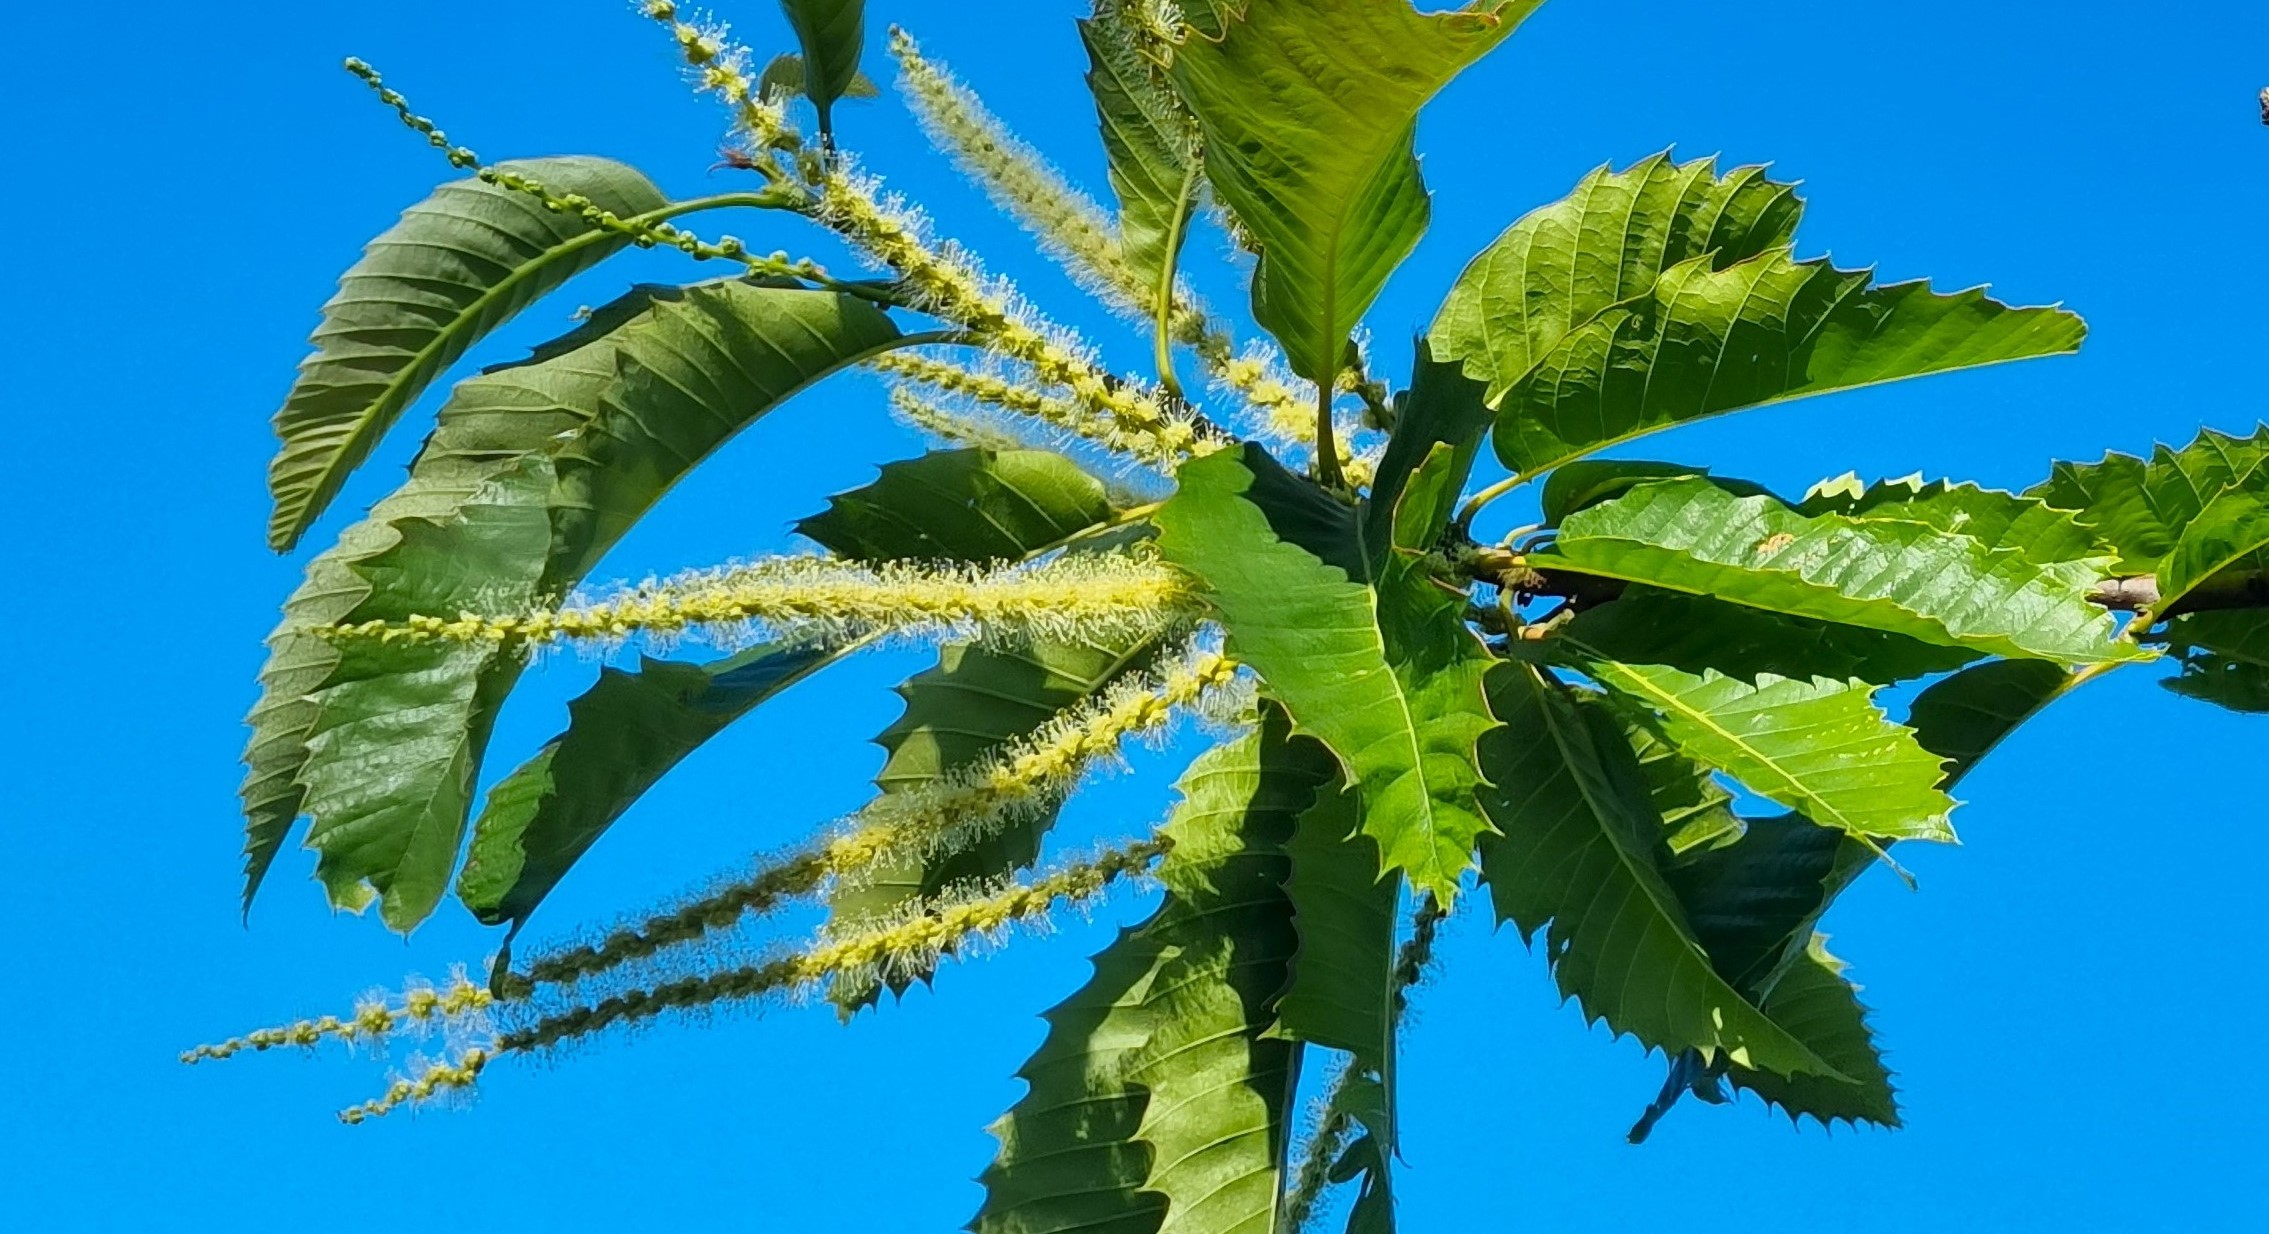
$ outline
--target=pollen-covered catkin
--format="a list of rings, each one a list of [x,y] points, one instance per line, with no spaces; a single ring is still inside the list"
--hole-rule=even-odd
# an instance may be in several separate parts
[[[895,385],[888,391],[888,398],[893,415],[906,425],[953,447],[1007,451],[1029,448],[1033,443],[983,419],[963,414],[917,394],[907,385]]]
[[[1126,264],[1115,229],[1094,201],[1073,187],[1032,148],[1009,132],[972,92],[941,65],[925,57],[908,33],[893,27],[889,47],[901,68],[901,90],[934,145],[953,157],[1002,210],[1017,220],[1093,291],[1100,292],[1126,308],[1140,310],[1152,293]]]
[[[854,881],[884,858],[957,850],[996,831],[1022,812],[1062,798],[1096,760],[1116,752],[1127,738],[1162,728],[1174,715],[1236,681],[1237,663],[1217,654],[1202,652],[1183,657],[1153,677],[1125,682],[1086,704],[1066,710],[1053,720],[973,766],[916,789],[883,795],[846,821],[834,837],[772,862],[700,899],[613,932],[597,942],[530,956],[523,971],[506,978],[511,989],[579,981],[730,928],[744,918],[839,882]]]
[[[332,641],[431,642],[507,645],[526,650],[564,641],[606,646],[635,635],[671,637],[698,630],[722,645],[739,645],[762,638],[842,642],[874,635],[1015,640],[1034,638],[1123,639],[1156,634],[1188,621],[1195,613],[1195,593],[1188,578],[1154,557],[1141,554],[1078,554],[1040,563],[987,570],[894,563],[873,568],[817,556],[782,557],[689,574],[632,589],[608,600],[512,614],[413,615],[405,620],[311,627],[311,632]]]
[[[848,159],[799,157],[806,181],[792,206],[836,232],[898,276],[898,291],[912,306],[960,326],[989,348],[1028,366],[1039,380],[1067,391],[1090,423],[1079,432],[1105,446],[1150,462],[1171,462],[1228,445],[1227,437],[1183,405],[1107,373],[1073,334],[1039,319],[1005,285],[988,277],[957,247],[931,244],[918,217],[880,194],[876,181],[851,169]],[[702,86],[735,106],[736,123],[761,154],[776,150],[807,156],[800,137],[785,126],[777,106],[757,96],[746,72],[748,50],[727,40],[722,29],[705,29],[679,20],[675,4],[649,5],[646,12],[671,31],[687,63],[702,74]],[[772,186],[787,193],[789,183],[775,177]]]
[[[962,941],[1041,916],[1060,905],[1092,899],[1126,875],[1142,872],[1171,846],[1164,838],[1153,838],[1021,884],[970,899],[934,903],[918,916],[754,965],[680,978],[558,1011],[497,1038],[498,1053],[539,1051],[667,1012],[690,1010],[812,988],[840,974],[916,969],[953,950]]]

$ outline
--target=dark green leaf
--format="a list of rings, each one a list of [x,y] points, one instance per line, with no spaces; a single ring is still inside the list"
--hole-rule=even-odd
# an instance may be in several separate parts
[[[1701,596],[1633,587],[1612,601],[1581,611],[1560,633],[1606,659],[1627,663],[1669,666],[1693,675],[1715,670],[1727,676],[1752,681],[1763,675],[1797,678],[1857,679],[1882,684],[1951,671],[1979,657],[1973,651],[1930,644],[1902,635],[1796,617]]]
[[[569,727],[489,791],[458,885],[459,897],[484,924],[512,920],[516,928],[612,823],[677,763],[737,719],[833,659],[829,650],[807,646],[759,646],[705,666],[646,659],[636,674],[604,667],[597,685],[569,704]]]
[[[1511,32],[1542,0],[1499,0],[1454,13],[1421,14],[1399,0],[1247,0],[1241,16],[1227,21],[1219,37],[1187,38],[1173,56],[1172,75],[1204,134],[1207,177],[1261,254],[1253,283],[1254,317],[1279,340],[1295,373],[1328,385],[1343,367],[1351,334],[1395,267],[1412,250],[1431,214],[1413,148],[1417,112],[1444,84]]]
[[[1164,69],[1145,54],[1142,34],[1130,24],[1142,19],[1127,12],[1124,3],[1097,3],[1093,17],[1077,23],[1091,63],[1087,78],[1099,121],[1109,179],[1118,202],[1119,241],[1125,266],[1140,285],[1167,294],[1197,201],[1197,154],[1195,125],[1163,77]],[[1143,307],[1155,313],[1155,296]]]
[[[790,52],[778,55],[768,62],[758,80],[757,89],[760,94],[796,97],[805,97],[807,76],[802,55]],[[880,89],[862,71],[853,75],[840,97],[865,100],[880,97]]]
[[[781,4],[802,48],[803,92],[816,108],[823,142],[832,146],[831,110],[835,101],[847,94],[858,79],[864,40],[864,0],[781,0]]]
[[[2163,683],[2175,692],[2245,713],[2269,713],[2269,612],[2254,610],[2192,613],[2173,618],[2166,633],[2168,650],[2180,659],[2182,674]]]
[[[1457,496],[1445,486],[1454,461],[1452,448],[1438,445],[1403,495],[1392,545],[1371,540],[1363,513],[1288,472],[1255,446],[1198,458],[1181,469],[1179,491],[1156,515],[1162,555],[1201,579],[1228,635],[1230,653],[1255,669],[1305,732],[1317,736],[1339,756],[1361,798],[1363,831],[1377,840],[1388,868],[1407,870],[1413,886],[1447,903],[1454,898],[1475,838],[1489,828],[1474,807],[1474,741],[1490,725],[1480,682],[1491,659],[1463,622],[1462,605],[1427,576],[1422,547],[1403,542],[1405,529],[1420,540]]]
[[[1807,1115],[1828,1126],[1839,1120],[1895,1128],[1902,1126],[1890,1073],[1882,1061],[1866,1018],[1867,1008],[1857,999],[1858,989],[1843,975],[1845,966],[1825,949],[1825,936],[1815,935],[1804,954],[1778,981],[1764,1003],[1765,1014],[1786,1025],[1851,1080],[1847,1082],[1818,1075],[1782,1075],[1769,1071],[1734,1066],[1727,1069],[1726,1079],[1785,1112],[1794,1123]]]
[[[451,872],[487,730],[516,666],[472,687],[496,660],[495,653],[401,643],[372,645],[349,658],[305,646],[293,618],[318,609],[332,621],[397,620],[413,612],[508,611],[565,593],[676,480],[717,446],[809,382],[894,344],[899,334],[882,313],[853,297],[740,282],[722,282],[647,294],[637,311],[606,315],[606,333],[577,332],[579,345],[527,366],[470,382],[471,404],[436,433],[436,465],[448,471],[501,466],[550,480],[545,492],[515,491],[549,533],[538,538],[517,515],[508,538],[494,517],[458,518],[455,502],[407,519],[384,504],[375,514],[394,528],[383,534],[350,530],[337,563],[311,565],[309,587],[290,604],[256,720],[247,797],[254,871],[262,870],[296,811],[314,817],[308,841],[323,854],[318,869],[338,903],[359,903],[361,882],[387,892],[387,922],[405,930],[431,910]],[[435,754],[415,761],[373,758],[370,741],[412,724]],[[285,695],[278,685],[311,680],[320,667],[323,679]],[[415,471],[404,495],[425,491]],[[312,694],[313,710],[293,705]]]
[[[1030,1090],[994,1128],[1002,1150],[982,1178],[988,1198],[970,1228],[980,1234],[1142,1234],[1271,1228],[1293,1082],[1293,1044],[1266,1038],[1267,1002],[1282,986],[1295,945],[1282,849],[1297,819],[1331,777],[1331,759],[1311,743],[1291,739],[1281,712],[1267,709],[1259,731],[1201,756],[1182,780],[1183,801],[1167,828],[1175,844],[1159,871],[1167,895],[1157,914],[1097,956],[1095,978],[1048,1015],[1050,1034],[1020,1073]]]
[[[1567,463],[1550,472],[1543,486],[1541,498],[1542,513],[1547,525],[1556,525],[1571,514],[1620,495],[1639,484],[1654,480],[1686,478],[1709,478],[1716,486],[1738,496],[1770,495],[1768,490],[1751,482],[1712,476],[1708,469],[1666,462],[1635,460],[1586,460]]]
[[[483,336],[565,281],[623,247],[628,241],[590,226],[574,214],[551,211],[530,195],[469,178],[444,185],[369,245],[364,255],[341,279],[340,290],[326,305],[309,354],[274,424],[282,447],[270,467],[269,484],[275,503],[268,540],[278,551],[291,549],[403,411],[431,381]],[[626,218],[664,209],[668,201],[644,176],[620,162],[573,156],[500,164],[498,170],[536,179],[557,192],[587,196],[595,205]]]
[[[1395,937],[1400,878],[1380,877],[1381,863],[1376,842],[1362,831],[1357,795],[1343,791],[1325,791],[1301,818],[1289,846],[1292,873],[1286,889],[1294,908],[1300,943],[1289,984],[1278,1003],[1278,1030],[1287,1037],[1353,1053],[1359,1066],[1392,1080],[1393,1060]]]
[[[2112,452],[2096,464],[2057,463],[2050,479],[2027,493],[2054,507],[2074,512],[2078,521],[2120,557],[2115,568],[2122,573],[2152,573],[2174,548],[2184,530],[2217,495],[2269,457],[2269,427],[2261,427],[2248,439],[2208,430],[2178,452],[2161,444],[2149,460]]]
[[[1464,377],[1455,364],[1435,360],[1429,343],[1422,338],[1415,343],[1412,385],[1398,400],[1394,429],[1376,468],[1368,505],[1369,535],[1382,542],[1391,537],[1391,525],[1405,488],[1439,445],[1451,448],[1446,469],[1432,482],[1454,494],[1464,486],[1492,416],[1481,400],[1480,385]],[[1450,510],[1438,502],[1430,512],[1441,520],[1412,525],[1412,542],[1429,541],[1444,529]]]
[[[2269,466],[2257,464],[2215,495],[2185,527],[2158,571],[2160,597],[2153,614],[2177,611],[2185,599],[2222,572],[2248,569],[2259,562],[2264,549],[2269,549]]]
[[[1748,167],[1717,178],[1708,160],[1678,166],[1658,155],[1622,173],[1594,172],[1567,200],[1524,218],[1475,260],[1454,288],[1433,329],[1442,356],[1462,360],[1498,412],[1497,450],[1502,461],[1520,475],[1536,475],[1606,446],[1693,419],[1782,400],[1955,369],[2071,351],[2085,332],[2077,317],[2052,309],[2009,309],[1974,291],[1939,296],[1920,283],[1872,287],[1870,274],[1792,260],[1787,247],[1800,209],[1790,190]]]
[[[941,650],[939,664],[912,677],[899,687],[906,709],[876,740],[890,755],[875,781],[883,793],[914,791],[981,760],[1011,741],[1030,734],[1062,712],[1154,662],[1161,647],[1154,639],[1084,644],[1044,639],[1013,647],[951,646]],[[889,916],[957,885],[1003,875],[1032,864],[1055,821],[1059,801],[1040,802],[965,849],[883,860],[870,868],[858,882],[837,887],[829,896],[833,923],[845,924]],[[829,996],[846,1017],[875,1001],[882,987],[877,983],[837,980]],[[891,980],[893,990],[903,991],[911,979],[901,976]]]
[[[795,529],[846,557],[873,562],[913,560],[1012,561],[1061,542],[1110,518],[1112,510],[1103,484],[1063,456],[1044,450],[958,449],[885,465],[873,484],[832,497],[827,511],[800,521]]]
[[[1671,856],[1641,770],[1614,719],[1598,704],[1569,698],[1528,664],[1504,664],[1490,676],[1490,703],[1504,727],[1484,737],[1480,749],[1490,782],[1481,799],[1501,834],[1480,840],[1482,866],[1500,919],[1512,920],[1529,940],[1549,923],[1546,950],[1562,992],[1578,1000],[1586,1016],[1672,1055],[1689,1048],[1776,1071],[1838,1074],[1833,1067],[1750,1002],[1713,969],[1663,871]]]
[[[1347,1146],[1328,1174],[1330,1181],[1341,1184],[1361,1175],[1364,1181],[1351,1206],[1346,1227],[1347,1234],[1392,1234],[1395,1228],[1391,1178],[1393,1108],[1386,1085],[1376,1076],[1358,1074],[1350,1077],[1325,1117],[1345,1115],[1362,1128],[1362,1134]]]

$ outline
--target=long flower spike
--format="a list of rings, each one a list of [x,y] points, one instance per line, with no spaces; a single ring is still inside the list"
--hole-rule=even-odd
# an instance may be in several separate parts
[[[626,991],[546,1015],[527,1026],[501,1034],[495,1045],[498,1053],[526,1053],[550,1049],[621,1025],[635,1023],[671,1011],[682,1011],[811,989],[841,975],[916,970],[957,949],[963,941],[1046,915],[1059,906],[1093,900],[1122,878],[1145,871],[1171,844],[1161,837],[1130,845],[1088,862],[1068,866],[1028,883],[1015,884],[977,898],[936,903],[909,919],[832,941],[768,961]]]
[[[1194,593],[1189,579],[1151,556],[1128,554],[1081,554],[990,571],[897,563],[871,568],[817,556],[790,556],[690,574],[638,587],[609,600],[512,614],[413,615],[406,619],[309,628],[333,642],[443,642],[536,648],[563,641],[605,645],[636,635],[674,637],[696,629],[728,647],[763,637],[839,642],[878,635],[1018,639],[1037,637],[1122,638],[1156,634],[1194,616]]]
[[[523,971],[507,974],[500,984],[516,998],[538,985],[574,983],[700,940],[783,903],[859,877],[884,858],[958,849],[996,831],[1019,812],[1065,795],[1097,760],[1117,752],[1128,738],[1160,729],[1176,715],[1236,681],[1237,663],[1217,654],[1199,652],[1160,672],[1155,681],[1130,681],[1083,706],[1069,709],[1035,732],[976,765],[918,789],[881,796],[849,819],[837,835],[774,861],[700,899],[612,933],[597,942],[530,957]]]
[[[458,972],[447,986],[438,988],[415,983],[395,999],[375,998],[362,1002],[350,1016],[326,1016],[255,1031],[217,1043],[198,1045],[179,1057],[184,1064],[226,1059],[246,1050],[261,1052],[285,1046],[311,1048],[331,1038],[350,1044],[368,1040],[381,1040],[399,1031],[459,1030],[477,1024],[494,1003],[491,992]]]
[[[1096,202],[1069,184],[1036,150],[1009,132],[976,95],[939,64],[923,56],[918,45],[903,29],[891,28],[888,48],[901,66],[901,90],[932,143],[951,156],[1005,213],[1016,219],[1077,276],[1127,309],[1138,311],[1148,292],[1127,266],[1113,226]]]

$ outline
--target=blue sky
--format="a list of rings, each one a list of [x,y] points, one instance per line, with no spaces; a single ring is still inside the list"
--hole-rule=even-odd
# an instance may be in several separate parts
[[[451,906],[407,942],[323,907],[306,853],[286,852],[247,931],[237,917],[236,759],[264,636],[301,563],[263,548],[268,421],[338,271],[447,170],[335,66],[357,53],[488,158],[589,151],[632,161],[680,196],[707,191],[721,119],[681,88],[667,42],[613,1],[190,6],[126,0],[100,9],[19,4],[0,17],[0,95],[19,226],[0,254],[15,523],[5,551],[26,639],[8,666],[10,797],[0,838],[0,930],[5,936],[0,1182],[14,1229],[245,1230],[508,1221],[546,1229],[951,1229],[976,1209],[990,1121],[1022,1091],[1012,1074],[1111,929],[1148,909],[1139,895],[975,964],[845,1029],[817,1006],[662,1028],[539,1067],[498,1067],[473,1105],[348,1129],[330,1116],[383,1084],[383,1061],[270,1055],[188,1070],[177,1050],[485,956],[494,940]],[[1660,1067],[1558,1005],[1539,960],[1475,912],[1454,923],[1406,1044],[1403,1193],[1409,1230],[2259,1230],[2269,1206],[2259,1062],[2266,879],[2257,761],[2269,724],[2177,699],[2135,670],[2094,685],[2027,729],[1963,785],[1965,846],[1913,854],[1920,894],[1873,876],[1829,920],[1898,1069],[1910,1126],[1899,1133],[1793,1130],[1756,1106],[1679,1110],[1641,1150],[1621,1140]],[[1436,220],[1371,319],[1396,364],[1465,259],[1522,212],[1560,196],[1590,167],[1663,149],[1770,163],[1806,185],[1803,252],[2083,312],[2094,334],[2080,356],[1805,402],[1678,431],[1645,448],[1791,488],[1849,469],[2028,485],[2055,459],[2251,426],[2264,410],[2269,144],[2252,99],[2269,78],[2269,8],[2244,0],[2186,4],[1558,0],[1436,104],[1420,131]],[[547,905],[534,934],[610,920],[858,804],[910,653],[831,669],[726,735],[643,803]],[[622,545],[601,576],[635,576],[785,546],[787,522],[918,448],[864,377],[827,386],[732,445]],[[902,20],[1082,184],[1103,188],[1068,0],[874,4],[875,25]],[[955,180],[887,99],[845,116],[846,141],[1052,311],[1138,363],[1142,352]],[[673,258],[642,254],[590,274],[481,349],[506,359],[635,278],[694,276]],[[1163,807],[1173,758],[1147,753],[1073,811],[1072,840],[1143,826]],[[501,772],[553,730],[592,666],[560,659],[530,682],[503,720],[491,765]],[[397,477],[423,425],[405,422],[311,540],[323,542]],[[786,44],[769,0],[727,9],[766,51]],[[829,251],[774,220],[735,223],[758,248]],[[1206,274],[1215,302],[1238,302],[1231,279]]]

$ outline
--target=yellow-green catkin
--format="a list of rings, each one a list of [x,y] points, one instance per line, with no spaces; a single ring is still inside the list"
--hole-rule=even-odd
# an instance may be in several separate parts
[[[532,196],[554,212],[573,214],[595,229],[619,236],[642,248],[675,248],[698,260],[720,259],[740,264],[757,276],[789,277],[835,285],[824,269],[808,258],[791,258],[785,251],[762,254],[751,252],[738,238],[727,235],[711,241],[667,221],[665,216],[679,207],[665,207],[652,213],[625,218],[603,208],[582,194],[560,192],[525,173],[484,163],[471,148],[452,144],[434,121],[413,111],[404,96],[386,85],[377,70],[359,58],[349,58],[344,65],[375,92],[380,101],[392,107],[405,125],[425,137],[428,143],[443,151],[453,166],[470,170],[485,184]],[[767,194],[740,195],[732,204],[789,205],[794,201]]]
[[[1236,681],[1238,664],[1219,654],[1201,652],[1182,657],[1154,676],[1130,681],[1056,718],[974,766],[916,789],[883,795],[846,821],[835,835],[774,861],[698,900],[611,933],[599,941],[530,957],[524,970],[507,979],[512,990],[579,981],[699,940],[783,903],[838,883],[853,882],[886,858],[956,850],[994,832],[1024,810],[1061,798],[1098,760],[1116,753],[1127,739],[1161,729],[1179,712],[1194,706]]]
[[[384,1039],[397,1032],[461,1028],[478,1023],[494,1004],[490,991],[458,972],[445,987],[414,984],[395,997],[365,999],[349,1016],[326,1016],[258,1030],[217,1043],[200,1045],[179,1056],[185,1064],[224,1059],[247,1050],[259,1052],[286,1046],[312,1047],[333,1039],[348,1043]]]
[[[748,51],[724,39],[722,30],[707,30],[679,20],[676,4],[654,0],[644,10],[671,31],[686,61],[702,74],[703,87],[734,105],[736,124],[758,150],[794,153],[806,187],[795,207],[837,233],[898,276],[898,292],[914,307],[966,329],[981,344],[1029,367],[1038,380],[1066,391],[1084,414],[1080,434],[1116,451],[1151,460],[1175,460],[1228,445],[1229,439],[1180,402],[1109,374],[1074,335],[1039,318],[1005,284],[987,277],[958,247],[932,245],[919,218],[896,202],[880,195],[876,182],[852,169],[844,158],[814,158],[780,117],[779,107],[759,96],[747,70]]]
[[[889,47],[901,68],[901,90],[934,145],[952,157],[1004,212],[1014,218],[1091,290],[1105,295],[1123,309],[1142,315],[1153,291],[1126,264],[1115,227],[1092,199],[1073,187],[1030,146],[1011,134],[974,93],[941,65],[925,57],[908,33],[893,27]]]
[[[448,642],[534,648],[565,641],[605,645],[636,635],[672,637],[698,630],[722,645],[744,644],[762,637],[840,642],[877,635],[999,639],[1058,638],[1113,639],[1154,634],[1191,619],[1196,597],[1189,579],[1153,556],[1135,553],[1077,555],[990,570],[897,563],[872,568],[814,555],[774,558],[650,583],[604,601],[511,614],[413,615],[405,620],[313,627],[312,632],[333,641]]]
[[[1004,451],[1030,448],[1034,443],[985,420],[961,413],[921,396],[904,384],[890,388],[888,397],[892,412],[902,423],[949,446]]]
[[[1170,472],[1186,456],[1157,448],[1154,439],[1122,434],[1112,422],[1096,418],[1090,410],[1070,399],[1050,395],[1033,382],[1021,381],[908,352],[892,352],[869,361],[873,368],[900,381],[957,397],[975,405],[1031,420],[1037,427],[1100,445],[1157,472]]]
[[[352,1125],[385,1115],[405,1105],[420,1105],[437,1098],[462,1092],[471,1088],[494,1055],[492,1047],[476,1046],[464,1050],[455,1057],[413,1068],[413,1074],[397,1078],[381,1096],[340,1111],[337,1116],[342,1122]]]
[[[497,1053],[538,1052],[670,1011],[684,1011],[813,989],[840,975],[919,971],[963,943],[1045,915],[1057,907],[1094,899],[1123,877],[1143,871],[1170,847],[1164,838],[1153,838],[1026,882],[967,899],[935,902],[906,920],[821,943],[806,950],[752,965],[680,978],[557,1011],[497,1038]]]

